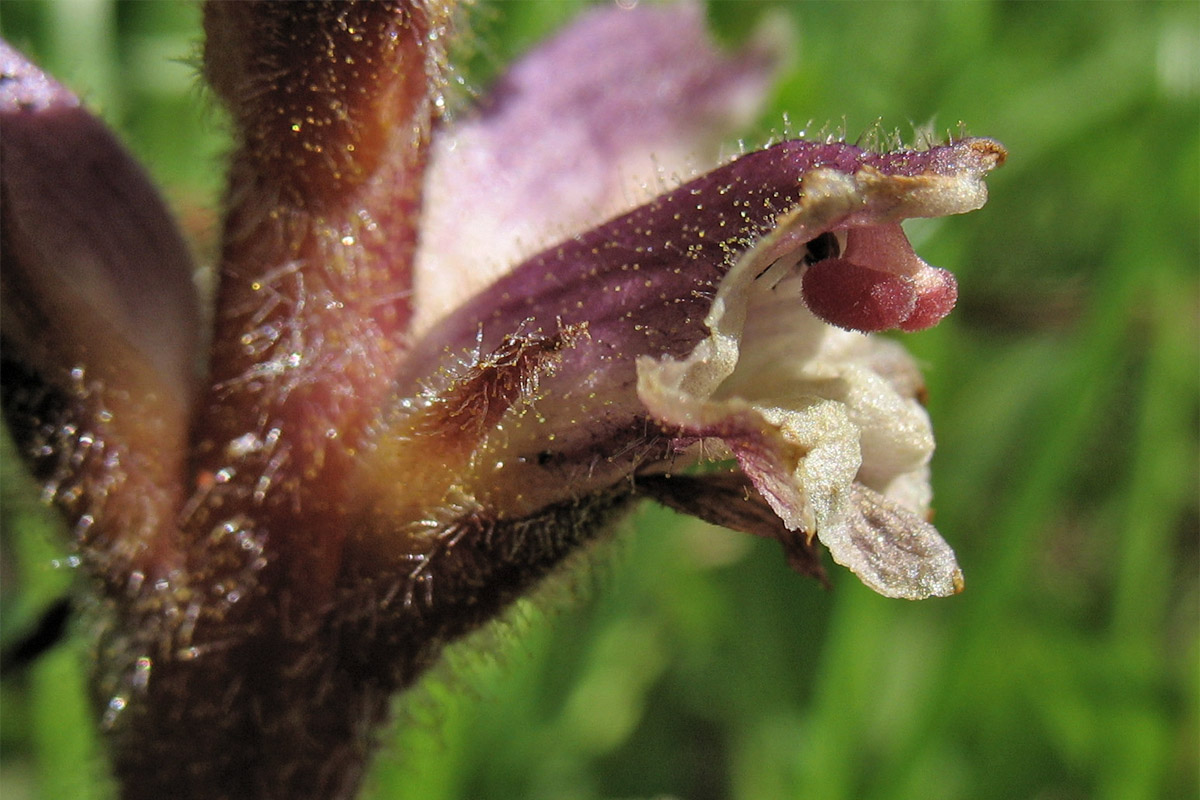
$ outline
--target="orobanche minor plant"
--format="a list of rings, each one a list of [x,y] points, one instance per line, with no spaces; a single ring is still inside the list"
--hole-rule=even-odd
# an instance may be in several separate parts
[[[392,694],[414,682],[449,642],[486,623],[645,496],[723,526],[778,540],[796,571],[823,576],[817,542],[880,594],[908,599],[957,593],[963,584],[953,553],[927,520],[932,436],[917,368],[898,343],[868,333],[934,326],[956,303],[954,278],[916,257],[899,222],[971,211],[985,203],[984,175],[1006,157],[998,143],[978,138],[883,153],[832,139],[786,141],[696,173],[726,132],[750,119],[770,80],[771,51],[755,44],[727,54],[711,45],[696,6],[595,10],[516,64],[471,111],[444,118],[451,8],[435,0],[381,3],[209,3],[204,9],[204,74],[235,124],[215,297],[198,297],[188,247],[141,170],[78,99],[7,45],[0,53],[4,410],[14,438],[70,527],[98,637],[93,689],[124,797],[352,798]],[[658,192],[667,174],[697,174]]]

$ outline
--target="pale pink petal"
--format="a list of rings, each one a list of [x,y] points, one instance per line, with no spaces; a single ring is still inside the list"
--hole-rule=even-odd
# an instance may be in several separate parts
[[[437,134],[427,181],[427,197],[417,269],[418,331],[525,258],[554,241],[568,237],[651,198],[672,182],[714,165],[722,139],[752,120],[766,94],[773,59],[764,48],[749,48],[733,55],[719,52],[708,37],[700,4],[594,9],[513,66],[475,111]]]

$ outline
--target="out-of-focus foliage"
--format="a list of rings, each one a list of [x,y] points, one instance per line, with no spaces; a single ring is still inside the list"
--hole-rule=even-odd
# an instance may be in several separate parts
[[[793,52],[760,130],[747,133],[747,147],[802,130],[912,138],[917,128],[993,136],[1008,145],[1010,162],[990,179],[993,200],[981,213],[909,227],[921,255],[960,276],[961,308],[937,329],[906,338],[926,367],[939,450],[935,465],[937,524],[960,554],[968,590],[956,599],[909,604],[877,597],[837,570],[832,593],[790,574],[774,544],[703,527],[648,507],[577,576],[516,611],[510,625],[475,638],[398,705],[398,723],[371,779],[370,798],[904,798],[1136,798],[1196,796],[1198,672],[1197,444],[1200,281],[1200,7],[1193,3],[710,3],[710,19],[722,37],[736,41],[767,25]],[[224,127],[195,78],[198,10],[192,3],[3,3],[2,34],[86,97],[145,160],[206,258],[214,237]],[[5,799],[106,797],[97,745],[84,706],[84,631],[3,685],[0,793]],[[52,526],[6,451],[4,466],[3,638],[10,642],[70,581]],[[479,90],[509,60],[574,14],[574,4],[481,2],[475,8],[463,85]]]

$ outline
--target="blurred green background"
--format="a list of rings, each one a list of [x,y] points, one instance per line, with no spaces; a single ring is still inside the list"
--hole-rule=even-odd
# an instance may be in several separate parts
[[[989,180],[993,200],[975,215],[912,225],[909,232],[926,260],[956,270],[963,300],[945,324],[905,340],[925,366],[939,448],[934,467],[938,526],[959,553],[969,588],[953,600],[908,603],[876,597],[839,569],[831,593],[789,573],[777,547],[647,508],[582,570],[465,646],[398,705],[398,724],[373,769],[369,798],[921,798],[1182,798],[1198,796],[1198,427],[1200,386],[1200,3],[795,3],[713,2],[708,17],[722,39],[737,42],[765,20],[785,31],[795,49],[751,144],[807,123],[857,133],[922,125],[995,137],[1009,147],[1010,162]],[[199,8],[192,3],[85,1],[40,3],[0,3],[0,31],[98,109],[145,161],[193,237],[202,259],[212,259],[225,127],[196,78]],[[83,631],[2,685],[0,794],[5,800],[110,797],[82,690]],[[18,636],[71,581],[68,554],[10,456],[4,462],[3,639]],[[471,12],[474,34],[462,74],[468,86],[481,90],[505,63],[575,15],[580,3],[479,2]]]

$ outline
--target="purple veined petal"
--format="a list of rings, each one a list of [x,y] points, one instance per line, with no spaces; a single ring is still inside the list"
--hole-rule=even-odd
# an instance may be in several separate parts
[[[479,475],[477,492],[505,499],[514,514],[530,513],[569,494],[609,485],[627,474],[637,448],[614,460],[606,450],[615,438],[627,437],[630,424],[645,413],[635,395],[635,357],[644,353],[684,355],[704,336],[703,318],[731,257],[769,227],[773,219],[797,201],[800,174],[770,151],[742,158],[606,224],[569,239],[523,263],[426,331],[416,342],[398,382],[399,398],[431,398],[450,390],[477,364],[499,349],[508,335],[548,338],[564,327],[581,329],[574,346],[557,353],[552,380],[542,382],[542,391],[554,400],[505,420],[503,435],[489,437],[489,453],[478,455],[477,463],[504,465],[496,475]],[[395,411],[400,429],[409,410],[403,402]],[[380,474],[396,474],[397,467],[382,466]]]
[[[954,595],[964,590],[964,578],[953,551],[931,524],[908,508],[856,483],[850,489],[849,508],[844,521],[826,530],[821,539],[836,561],[851,570],[868,586],[883,596],[913,600]]]
[[[406,514],[432,520],[446,508],[478,507],[501,517],[521,518],[543,508],[635,481],[635,476],[681,468],[700,459],[733,455],[787,529],[830,538],[852,520],[855,485],[906,506],[915,520],[928,505],[927,462],[933,445],[928,419],[915,398],[921,391],[916,369],[892,347],[831,326],[807,310],[801,288],[806,268],[822,249],[817,239],[833,232],[845,238],[910,217],[969,211],[984,202],[982,175],[1003,157],[998,144],[974,139],[927,151],[874,154],[848,145],[790,142],[741,158],[654,201],[529,259],[433,327],[416,343],[399,384],[400,402],[380,429],[406,439],[405,430],[474,386],[488,387],[478,376],[507,348],[554,354],[538,361],[533,391],[513,394],[494,425],[475,436],[468,445],[470,468],[437,477],[436,445],[422,444],[423,460],[404,456],[409,448],[396,446],[368,469],[440,489],[417,501],[403,488],[391,490]],[[926,269],[903,240],[888,235],[870,247],[871,268],[907,280]],[[915,596],[926,589],[888,587],[881,580],[875,588]],[[462,447],[461,423],[445,435]],[[834,553],[839,561],[855,563],[851,553]]]
[[[777,230],[760,254],[764,282],[772,284],[799,267],[809,241],[825,232],[896,223],[903,218],[961,213],[980,207],[987,198],[982,176],[1001,160],[1002,149],[989,140],[969,140],[924,151],[876,154],[842,143],[787,142],[740,158],[603,225],[567,239],[530,258],[461,305],[416,341],[398,385],[401,396],[440,381],[439,375],[474,354],[490,352],[506,336],[520,331],[550,333],[562,325],[587,324],[591,354],[564,355],[590,374],[587,386],[632,385],[632,359],[639,355],[686,354],[705,334],[704,320],[722,278],[741,255]],[[895,268],[884,255],[881,262],[868,265],[882,271]]]
[[[570,236],[648,200],[662,191],[664,180],[673,181],[715,164],[722,137],[747,125],[764,101],[775,59],[765,47],[753,45],[730,55],[716,50],[705,28],[702,5],[688,3],[650,7],[593,9],[515,65],[484,100],[479,110],[437,133],[427,180],[427,198],[416,275],[418,332],[546,244]]]

